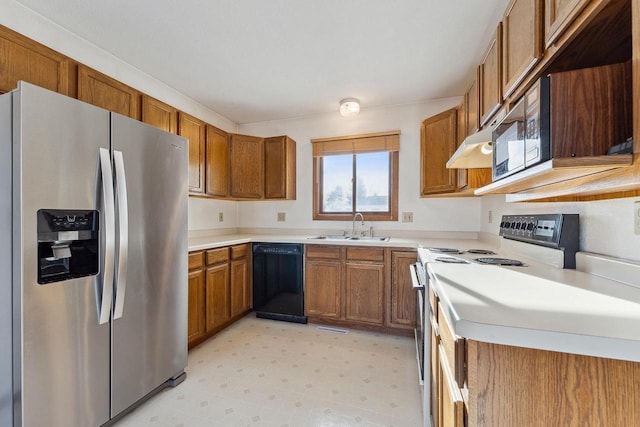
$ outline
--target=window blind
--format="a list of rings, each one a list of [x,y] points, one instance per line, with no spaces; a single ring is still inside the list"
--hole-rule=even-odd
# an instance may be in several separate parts
[[[391,132],[362,135],[317,139],[310,140],[313,146],[313,157],[320,157],[329,155],[350,154],[387,151],[388,152],[399,151],[399,138],[400,130]]]

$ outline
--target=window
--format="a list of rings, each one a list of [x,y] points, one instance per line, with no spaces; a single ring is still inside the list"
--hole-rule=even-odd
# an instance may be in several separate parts
[[[312,140],[314,160],[314,219],[325,220],[351,220],[355,212],[361,212],[367,220],[393,221],[397,219],[398,165],[399,131],[393,132]]]

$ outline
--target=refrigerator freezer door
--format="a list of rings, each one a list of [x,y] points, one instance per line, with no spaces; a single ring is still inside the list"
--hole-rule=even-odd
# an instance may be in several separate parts
[[[126,292],[122,308],[122,317],[112,320],[112,418],[175,375],[183,372],[187,361],[187,278],[188,274],[187,215],[188,188],[187,179],[188,152],[186,140],[116,114],[112,112],[112,149],[121,152],[126,178],[128,206],[128,252]],[[118,286],[116,282],[116,299]]]
[[[42,209],[97,209],[98,167],[98,148],[109,148],[109,121],[108,112],[29,84],[21,83],[18,91],[13,94],[13,225],[14,230],[13,319],[22,319],[13,323],[14,348],[14,395],[22,394],[16,410],[15,421],[26,427],[46,425],[50,427],[97,426],[109,420],[109,324],[99,325],[96,293],[101,276],[90,276],[41,285],[37,283],[37,210]],[[100,272],[105,267],[101,259]]]
[[[0,377],[0,426],[13,426],[12,372],[12,292],[10,284],[12,280],[12,249],[11,192],[11,153],[12,127],[11,100],[12,94],[11,93],[0,96],[0,236],[4,236],[0,240],[0,285],[0,326]]]

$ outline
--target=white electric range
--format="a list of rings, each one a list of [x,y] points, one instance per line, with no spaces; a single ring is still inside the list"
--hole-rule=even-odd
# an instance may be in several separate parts
[[[438,288],[438,281],[452,284],[452,272],[457,272],[455,276],[461,282],[453,285],[469,289],[483,277],[493,283],[510,282],[514,278],[505,276],[505,270],[512,270],[516,275],[539,269],[541,265],[545,268],[575,268],[575,255],[579,245],[579,215],[556,214],[535,215],[503,216],[500,226],[500,234],[503,238],[499,248],[482,247],[475,242],[462,242],[458,247],[427,247],[418,249],[419,262],[412,266],[413,287],[417,290],[417,309],[416,346],[420,378],[423,389],[423,398],[427,399],[430,394],[430,381],[425,380],[430,364],[430,352],[428,336],[428,324],[431,316],[427,293],[430,285]],[[436,291],[442,299],[447,297]],[[425,399],[425,409],[430,407]],[[508,290],[509,284],[505,283],[504,287]],[[471,273],[465,276],[465,272]]]

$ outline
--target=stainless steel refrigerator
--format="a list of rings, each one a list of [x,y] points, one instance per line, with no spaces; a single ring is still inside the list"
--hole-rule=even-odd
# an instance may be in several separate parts
[[[21,81],[17,90],[0,96],[0,426],[99,426],[109,422],[158,389],[181,382],[187,362],[187,187],[188,147],[184,139],[139,122]]]

